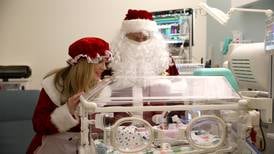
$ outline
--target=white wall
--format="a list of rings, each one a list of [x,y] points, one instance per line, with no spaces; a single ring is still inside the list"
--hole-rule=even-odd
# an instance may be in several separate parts
[[[32,69],[32,75],[26,89],[37,89],[41,88],[40,84],[43,77],[47,72],[53,69],[65,66],[68,58],[67,53],[67,47],[75,40],[87,36],[95,36],[104,38],[106,41],[110,41],[118,31],[125,14],[129,8],[134,9],[146,9],[150,11],[166,10],[171,9],[187,8],[192,7],[197,8],[198,2],[203,0],[148,0],[101,0],[99,1],[91,0],[7,0],[0,0],[0,65],[29,65]],[[202,57],[205,55],[206,33],[206,17],[197,15],[195,23],[195,45],[193,49],[193,57]]]
[[[241,1],[237,0],[231,0],[231,6],[229,7],[243,7],[241,6],[245,5],[255,2],[260,0],[239,0]]]

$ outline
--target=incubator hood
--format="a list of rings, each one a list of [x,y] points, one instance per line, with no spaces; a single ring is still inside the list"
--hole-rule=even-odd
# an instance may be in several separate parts
[[[172,146],[180,145],[183,149],[188,148],[187,152],[196,153],[208,153],[218,150],[223,151],[227,150],[232,151],[237,146],[229,140],[234,140],[227,123],[238,121],[238,112],[235,112],[240,109],[239,101],[242,99],[229,83],[224,76],[160,76],[140,77],[117,76],[101,80],[97,86],[80,97],[81,104],[80,105],[79,116],[81,120],[81,144],[79,147],[80,154],[87,154],[90,148],[94,150],[95,146],[90,146],[93,141],[88,139],[89,134],[96,134],[96,131],[89,129],[89,124],[96,128],[100,129],[104,132],[99,141],[106,145],[111,150],[118,151],[124,153],[135,153],[148,151],[159,151],[158,145],[163,148],[163,143]],[[93,120],[89,114],[95,114]],[[209,139],[203,140],[204,135]],[[174,132],[175,136],[169,135]],[[170,116],[175,113],[177,116]],[[172,122],[168,119],[172,117]]]
[[[238,101],[240,97],[236,91],[232,88],[228,81],[224,77],[220,76],[177,76],[162,76],[140,77],[123,77],[119,76],[121,77],[117,77],[106,79],[101,82],[92,90],[86,93],[84,96],[86,99],[95,103],[99,106],[111,105],[121,105],[130,104],[138,102],[140,103],[147,102],[152,103],[162,102],[173,103],[185,101],[197,101],[220,103],[226,103]]]

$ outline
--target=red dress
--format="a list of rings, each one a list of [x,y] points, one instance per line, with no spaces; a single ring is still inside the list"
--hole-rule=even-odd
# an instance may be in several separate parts
[[[59,100],[60,95],[54,87],[53,81],[53,77],[52,76],[50,77],[45,79],[42,84],[43,87],[40,93],[40,95],[34,112],[32,120],[33,124],[33,128],[36,133],[36,134],[33,138],[27,150],[27,154],[33,154],[36,149],[42,144],[42,137],[45,135],[49,135],[56,134],[64,132],[80,132],[79,121],[73,117],[70,113],[66,104],[62,105],[61,104]]]

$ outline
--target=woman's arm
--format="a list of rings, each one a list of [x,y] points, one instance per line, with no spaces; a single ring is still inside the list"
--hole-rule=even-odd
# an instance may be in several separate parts
[[[58,106],[52,102],[48,95],[46,93],[44,89],[42,89],[40,93],[39,99],[35,109],[32,121],[33,121],[33,126],[35,131],[39,134],[52,134],[62,132],[64,132],[79,124],[79,121],[72,116],[69,111],[67,104],[62,105]]]

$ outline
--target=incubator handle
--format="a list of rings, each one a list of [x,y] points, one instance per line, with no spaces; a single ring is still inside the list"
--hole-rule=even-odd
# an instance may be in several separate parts
[[[95,112],[94,111],[96,110],[97,106],[97,104],[92,102],[88,102],[81,94],[80,99],[80,101],[85,109],[89,111]]]

